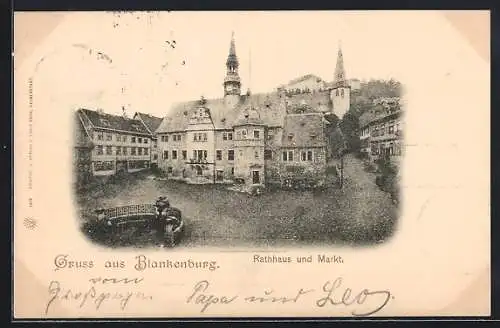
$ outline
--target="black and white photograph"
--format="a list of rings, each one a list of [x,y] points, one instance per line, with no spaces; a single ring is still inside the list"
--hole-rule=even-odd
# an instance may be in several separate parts
[[[365,41],[354,36],[341,25],[329,32],[328,42],[323,38],[307,38],[318,26],[289,30],[277,28],[266,37],[256,33],[249,19],[238,20],[239,14],[229,14],[227,28],[202,24],[188,35],[160,31],[163,15],[122,13],[108,16],[116,34],[126,33],[134,26],[146,31],[138,41],[126,39],[139,71],[141,63],[148,63],[148,71],[135,78],[137,73],[112,61],[114,55],[85,48],[80,52],[103,62],[101,71],[109,70],[113,84],[101,87],[101,98],[75,106],[74,172],[75,192],[83,233],[94,242],[113,247],[181,246],[192,247],[204,246],[241,247],[324,245],[375,245],[387,242],[397,230],[398,210],[401,201],[400,166],[404,152],[404,83],[391,74],[390,51],[383,54],[387,66],[363,56],[356,44]],[[159,61],[156,66],[148,59],[149,54]],[[266,21],[266,14],[251,14]]]
[[[490,60],[489,11],[333,11],[278,10],[274,11],[199,11],[165,11],[17,12],[14,18],[14,51],[15,211],[12,231],[14,278],[13,316],[22,319],[154,319],[169,320],[203,318],[310,318],[420,316],[484,316],[490,314]]]

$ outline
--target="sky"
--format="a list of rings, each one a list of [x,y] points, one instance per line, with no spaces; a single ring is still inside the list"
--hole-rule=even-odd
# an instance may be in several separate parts
[[[333,79],[338,47],[342,47],[347,78],[369,79],[374,78],[400,80],[403,84],[424,74],[428,65],[446,65],[449,60],[438,37],[439,33],[452,33],[437,12],[332,12],[327,11],[305,12],[301,11],[255,12],[184,12],[68,13],[37,52],[43,60],[35,70],[35,89],[44,90],[42,97],[57,98],[60,106],[100,108],[109,113],[120,113],[123,105],[129,113],[140,111],[164,118],[173,103],[192,99],[221,97],[224,93],[222,85],[231,36],[234,31],[243,92],[250,88],[252,92],[271,92],[280,84],[308,73],[315,74],[328,81]]]

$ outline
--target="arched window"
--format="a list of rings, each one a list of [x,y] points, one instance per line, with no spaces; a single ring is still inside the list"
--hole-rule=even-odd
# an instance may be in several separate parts
[[[344,97],[344,89],[341,89],[341,96]]]

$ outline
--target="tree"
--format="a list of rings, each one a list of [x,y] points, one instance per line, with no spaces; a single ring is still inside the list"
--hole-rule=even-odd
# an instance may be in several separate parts
[[[339,126],[344,136],[345,140],[347,144],[347,150],[350,152],[356,152],[360,149],[359,130],[359,120],[357,116],[353,113],[349,111],[347,112],[339,123]]]

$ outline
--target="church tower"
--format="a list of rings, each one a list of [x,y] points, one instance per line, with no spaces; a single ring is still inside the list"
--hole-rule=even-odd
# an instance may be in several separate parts
[[[236,55],[234,35],[234,31],[231,38],[229,53],[226,62],[226,74],[223,85],[224,87],[224,100],[227,105],[235,105],[239,100],[241,93],[241,85],[240,78],[238,72],[239,64],[238,59]]]
[[[349,110],[350,106],[350,86],[347,80],[344,67],[343,56],[342,51],[340,45],[337,56],[337,61],[335,71],[334,80],[330,95],[331,101],[332,99],[334,113],[340,118]]]

